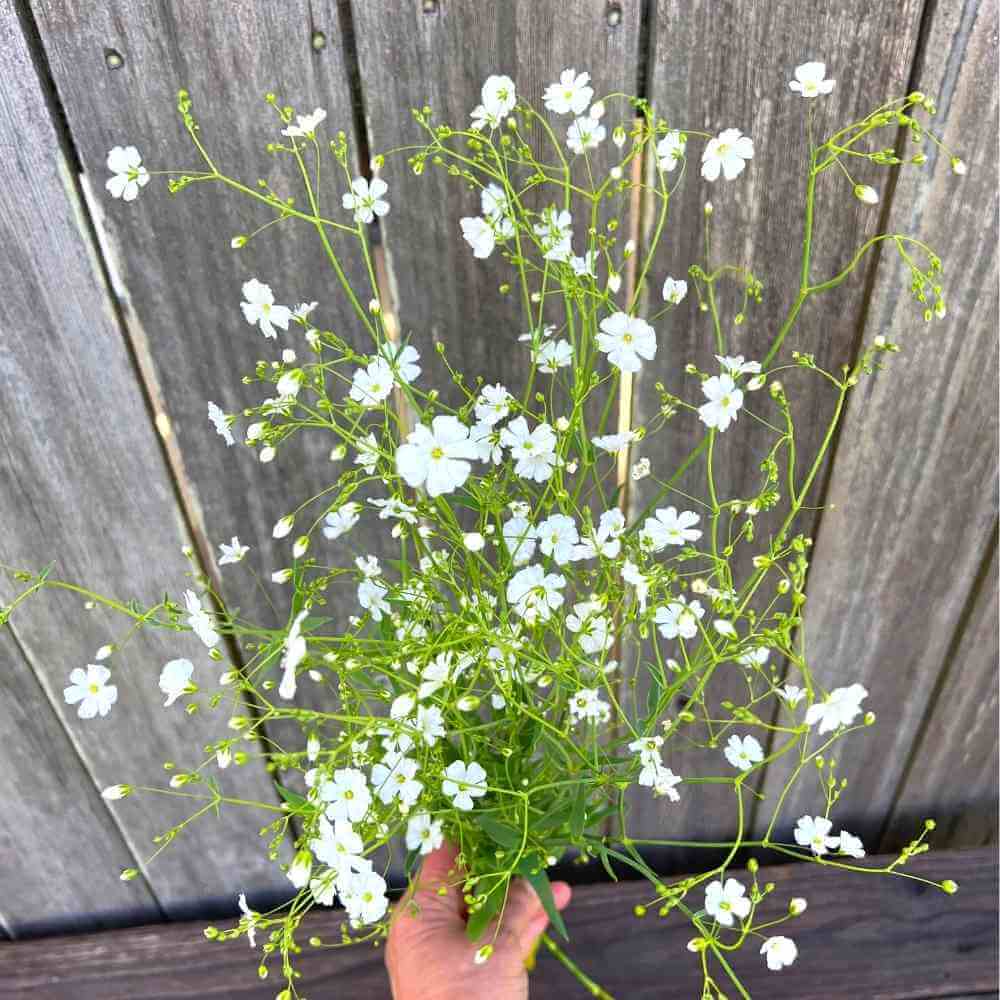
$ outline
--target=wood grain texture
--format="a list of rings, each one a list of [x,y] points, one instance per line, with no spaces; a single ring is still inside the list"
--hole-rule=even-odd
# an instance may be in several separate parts
[[[0,5],[4,86],[0,98],[0,279],[6,292],[0,301],[0,504],[7,526],[0,541],[0,563],[39,570],[51,561],[55,577],[88,582],[100,592],[155,604],[165,584],[185,586],[184,526],[126,346],[112,311],[82,216],[78,195],[15,13],[5,0]],[[120,616],[85,610],[81,596],[52,590],[19,605],[11,619],[12,637],[5,634],[1,681],[5,742],[18,743],[5,755],[4,782],[17,782],[5,802],[2,872],[4,920],[15,934],[78,914],[80,927],[98,927],[118,911],[149,912],[156,900],[168,915],[237,890],[241,881],[268,889],[276,879],[256,836],[259,817],[237,814],[191,828],[185,849],[171,851],[147,871],[148,886],[116,882],[118,870],[142,861],[152,851],[151,838],[192,811],[179,799],[144,798],[103,806],[96,791],[114,782],[163,785],[162,761],[176,757],[181,766],[199,763],[179,747],[198,748],[225,727],[225,706],[210,723],[207,712],[189,719],[180,706],[165,712],[156,679],[165,660],[186,655],[198,664],[196,678],[203,682],[217,671],[196,639],[140,634],[108,662],[120,700],[108,718],[82,722],[62,697],[71,670],[90,662],[99,646],[124,637],[128,622]],[[223,782],[232,795],[275,801],[263,769],[232,769]],[[0,602],[7,603],[23,586],[4,576],[0,582]],[[78,867],[75,876],[63,876],[69,863]]]
[[[997,266],[997,190],[993,168],[997,114],[996,2],[947,2],[936,4],[920,79],[921,90],[938,98],[937,124],[946,143],[960,151],[972,168],[964,179],[953,176],[946,156],[932,157],[923,168],[903,173],[893,199],[888,231],[922,233],[943,259],[948,316],[926,329],[908,299],[909,274],[888,254],[884,255],[866,329],[866,341],[880,333],[899,342],[902,350],[881,373],[863,382],[850,402],[827,497],[837,508],[823,515],[808,586],[806,625],[813,668],[821,684],[831,687],[860,681],[871,693],[865,706],[878,714],[877,726],[857,736],[840,753],[840,774],[851,782],[837,817],[863,836],[876,837],[890,809],[921,721],[930,713],[937,732],[955,730],[962,718],[961,704],[952,696],[930,704],[942,670],[956,669],[948,652],[983,559],[993,542],[998,506],[996,474]],[[969,680],[982,700],[995,697],[996,661],[984,652],[969,664]],[[783,815],[785,831],[798,815],[816,809],[815,784],[805,782],[789,799]],[[955,751],[939,773],[974,782],[975,772],[965,770],[961,741],[926,748],[929,753]],[[982,755],[994,753],[995,735],[987,728],[969,737]],[[775,767],[766,790],[774,796],[784,773]],[[995,625],[996,605],[983,611]]]
[[[766,869],[778,888],[766,906],[778,916],[793,896],[806,896],[810,908],[787,929],[800,948],[797,963],[779,974],[769,972],[752,945],[734,957],[734,965],[753,997],[770,1000],[909,1000],[994,994],[997,990],[996,853],[984,850],[935,854],[916,860],[908,870],[920,874],[954,878],[963,888],[952,898],[908,880],[835,872],[809,865],[782,866]],[[202,937],[200,924],[184,924],[0,946],[0,997],[10,1000],[43,995],[49,1000],[129,1000],[140,995],[149,1000],[178,1000],[192,996],[238,1000],[271,1000],[277,988],[274,982],[259,982],[245,940],[213,945]],[[700,997],[701,976],[697,959],[685,951],[691,927],[678,919],[633,918],[632,906],[648,900],[648,887],[637,883],[578,887],[566,916],[572,957],[615,996],[635,1000]],[[303,945],[300,988],[308,996],[341,996],[364,1000],[387,997],[389,991],[380,951],[364,947],[320,950]],[[586,995],[564,969],[543,952],[531,980],[531,997],[567,1000]],[[317,934],[329,941],[339,940],[339,913],[328,912],[308,918],[301,937]]]
[[[997,679],[998,647],[997,610],[997,552],[994,548],[967,617],[962,621],[959,642],[945,662],[943,675],[929,710],[930,717],[918,735],[883,840],[883,850],[898,849],[926,817],[939,817],[933,842],[953,846],[976,846],[996,839],[998,795],[997,791],[998,703]]]
[[[427,141],[426,133],[411,116],[410,108],[430,105],[434,122],[466,128],[487,76],[506,73],[515,81],[517,92],[543,111],[542,92],[567,66],[591,73],[596,98],[615,91],[635,92],[641,4],[634,0],[621,4],[621,20],[613,27],[607,21],[607,5],[600,0],[542,3],[520,0],[487,6],[475,0],[443,0],[432,14],[425,14],[419,1],[360,0],[352,5],[365,106],[373,153]],[[516,396],[524,386],[529,367],[528,350],[516,339],[528,329],[516,287],[506,298],[497,291],[503,282],[513,282],[514,270],[495,253],[487,260],[476,260],[461,236],[460,217],[480,214],[480,195],[429,162],[422,176],[414,176],[401,153],[394,155],[382,171],[393,197],[391,213],[383,220],[386,251],[401,330],[426,355],[432,355],[436,342],[444,344],[450,364],[465,375],[469,386],[477,376],[504,383]],[[594,173],[599,177],[619,158],[609,140],[591,156]],[[458,397],[439,361],[427,372],[447,400]],[[561,140],[572,118],[548,115],[555,132]],[[582,254],[586,237],[578,223],[574,251]],[[529,203],[535,211],[556,199],[549,186],[540,204]],[[555,158],[548,146],[546,163]]]
[[[263,465],[244,447],[226,448],[205,417],[207,399],[233,414],[274,394],[268,386],[247,388],[239,380],[261,359],[274,362],[290,346],[303,358],[311,355],[299,325],[270,342],[246,323],[239,310],[242,283],[252,276],[271,284],[278,302],[320,301],[312,322],[334,330],[362,351],[371,344],[335,278],[313,226],[292,218],[265,232],[237,253],[229,248],[230,238],[266,223],[274,215],[268,207],[217,186],[198,183],[174,198],[155,179],[131,205],[111,201],[103,193],[106,151],[114,144],[135,143],[153,166],[202,166],[175,110],[177,89],[189,89],[203,140],[220,169],[253,187],[261,176],[278,192],[305,204],[305,193],[290,158],[265,153],[265,144],[280,139],[277,115],[262,100],[268,90],[303,113],[321,105],[329,113],[322,134],[332,140],[343,129],[354,149],[353,117],[336,2],[169,3],[121,1],[97,5],[81,0],[38,0],[34,7],[44,46],[83,168],[98,198],[106,244],[119,278],[118,292],[134,339],[147,351],[189,482],[194,521],[215,545],[235,534],[252,548],[245,565],[229,567],[223,576],[224,597],[266,628],[288,620],[288,589],[266,583],[274,612],[255,586],[247,565],[266,581],[273,570],[291,565],[291,546],[299,530],[277,543],[270,538],[273,523],[327,486],[339,471],[327,459],[335,440],[320,431],[303,432],[281,447],[276,461]],[[356,243],[337,231],[330,239],[363,303],[369,300],[367,275]],[[349,224],[351,217],[339,204],[346,180],[328,155],[319,200],[324,215]],[[362,523],[350,538],[359,551],[385,555],[385,535]],[[297,703],[314,707],[331,706],[333,696],[304,681]],[[353,592],[343,587],[332,594],[329,609],[338,617],[357,611]],[[109,47],[122,55],[122,67],[109,70],[104,55]],[[318,539],[312,553],[348,553]],[[313,50],[312,31],[325,33],[325,48]],[[315,504],[300,520],[321,516]]]
[[[713,134],[732,126],[753,137],[756,154],[738,180],[707,183],[699,176],[703,139],[689,139],[686,175],[672,200],[667,232],[650,272],[650,310],[660,307],[664,277],[686,278],[688,266],[704,262],[703,203],[712,201],[712,268],[727,263],[748,267],[765,283],[763,303],[749,308],[744,326],[732,323],[744,295],[740,284],[719,284],[719,299],[728,354],[761,360],[798,292],[808,156],[806,102],[787,88],[797,62],[825,57],[836,88],[815,107],[817,135],[862,118],[886,97],[905,95],[922,5],[919,0],[888,4],[825,2],[810,5],[808,17],[795,1],[764,4],[658,1],[649,28],[650,98],[657,114],[675,128],[702,129]],[[692,286],[685,301],[657,324],[661,350],[639,375],[635,400],[635,424],[647,422],[659,407],[655,381],[690,401],[701,402],[697,381],[681,372],[687,361],[712,374],[718,370],[711,317],[701,312]],[[860,204],[843,178],[829,170],[818,183],[811,280],[823,280],[844,266],[861,243],[877,229],[878,212]],[[846,285],[807,302],[782,352],[785,359],[796,349],[815,353],[817,364],[829,369],[849,359],[862,310],[866,270],[863,266]],[[704,785],[689,787],[679,805],[634,794],[632,827],[638,835],[719,839],[736,831],[732,794]],[[714,468],[719,499],[755,496],[761,485],[759,462],[773,441],[774,434],[745,414],[718,439]],[[832,387],[810,372],[792,370],[781,374],[795,420],[800,468],[819,446],[836,402]],[[665,481],[701,438],[705,428],[694,413],[682,412],[659,434],[637,448],[651,460],[655,475]],[[748,557],[761,549],[778,524],[759,516],[754,548],[738,547],[733,559],[737,590],[752,570]],[[745,701],[746,685],[729,663],[731,678],[720,672],[713,680],[715,700]],[[707,767],[704,751],[677,752],[666,762],[680,775],[723,772]],[[707,498],[704,461],[699,459],[677,485],[696,497]],[[769,421],[782,420],[766,391],[747,396],[746,408]],[[650,478],[633,491],[633,513],[645,508],[658,489]],[[804,513],[792,530],[810,534],[815,524],[813,513]],[[883,187],[885,176],[857,167],[860,180]],[[693,507],[682,495],[671,495],[662,503]],[[681,854],[678,866],[694,865],[695,857]],[[819,490],[814,488],[807,503],[819,504]]]

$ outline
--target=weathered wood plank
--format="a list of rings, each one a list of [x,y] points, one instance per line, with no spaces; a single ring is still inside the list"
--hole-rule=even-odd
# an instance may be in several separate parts
[[[327,459],[335,440],[321,432],[303,432],[281,446],[276,461],[262,466],[245,447],[226,448],[205,419],[207,399],[234,414],[274,393],[267,387],[243,387],[241,375],[253,373],[257,360],[275,361],[288,346],[304,358],[312,355],[297,324],[271,342],[246,324],[239,310],[242,283],[252,276],[271,284],[279,302],[320,301],[312,322],[335,331],[364,352],[371,343],[331,270],[314,228],[298,219],[280,223],[235,253],[229,246],[231,236],[251,232],[274,216],[269,208],[216,186],[198,183],[173,199],[154,180],[130,206],[108,200],[103,191],[107,150],[115,144],[135,143],[153,166],[200,165],[175,109],[177,89],[188,88],[206,145],[218,167],[253,187],[261,176],[278,192],[305,204],[305,194],[291,158],[266,154],[265,143],[281,139],[277,117],[261,98],[270,91],[305,114],[320,105],[328,112],[321,139],[345,131],[354,148],[353,116],[336,2],[205,4],[192,0],[164,5],[148,0],[95,5],[81,0],[39,0],[33,5],[55,82],[91,189],[98,193],[106,244],[119,276],[121,301],[133,338],[147,354],[189,483],[195,523],[215,544],[236,534],[252,549],[245,562],[266,582],[273,570],[291,565],[291,546],[299,531],[276,543],[270,536],[273,523],[328,485],[338,471]],[[279,585],[264,584],[278,612],[272,611],[244,565],[229,568],[222,577],[226,601],[267,627],[286,620],[289,596]],[[351,222],[339,201],[347,183],[328,154],[318,203],[325,217]],[[366,272],[356,242],[334,232],[330,239],[363,303],[368,301]],[[350,538],[360,551],[385,555],[385,534],[362,523]],[[308,681],[300,686],[299,705],[329,706],[333,700]],[[330,610],[343,616],[356,611],[355,596],[344,589],[331,598]],[[121,67],[110,70],[104,54],[111,48],[121,56]],[[315,505],[300,520],[303,525],[322,512]],[[312,33],[322,32],[326,45],[315,49]],[[313,552],[328,544],[318,537]]]
[[[513,2],[486,6],[473,0],[447,0],[427,14],[417,0],[401,4],[378,0],[352,4],[365,106],[373,152],[427,142],[427,134],[413,118],[409,109],[430,105],[434,123],[466,128],[486,78],[492,74],[509,74],[520,93],[544,113],[542,92],[567,66],[591,73],[596,98],[615,91],[635,92],[641,3],[620,4],[620,19],[609,25],[606,3],[588,0],[555,3]],[[460,217],[480,214],[479,194],[429,163],[422,176],[414,176],[401,153],[393,156],[382,171],[393,196],[393,209],[383,221],[387,257],[401,332],[430,357],[436,343],[443,343],[450,363],[472,387],[476,376],[506,384],[516,395],[523,388],[529,368],[528,350],[516,339],[529,328],[516,289],[504,298],[498,291],[500,284],[513,281],[515,273],[496,251],[488,260],[476,260],[461,237]],[[609,140],[590,155],[595,176],[602,177],[619,156]],[[443,365],[434,361],[427,372],[448,400],[457,398]],[[561,141],[572,118],[550,116],[555,133]],[[578,221],[574,252],[583,253],[585,236]],[[541,201],[547,204],[555,200],[549,187]],[[553,162],[554,154],[548,145],[544,160]]]
[[[0,813],[0,925],[14,937],[79,929],[93,930],[124,924],[162,919],[163,914],[144,877],[126,884],[119,881],[119,868],[134,864],[134,858],[40,684],[9,633],[3,630],[0,635],[0,730],[5,734],[4,765],[0,770],[0,795],[5,806]]]
[[[0,249],[0,281],[5,289],[0,305],[0,504],[7,526],[0,542],[0,563],[37,569],[52,561],[55,576],[88,582],[100,591],[155,604],[165,583],[183,587],[185,533],[173,489],[132,365],[95,261],[75,188],[18,20],[8,0],[0,6],[4,87],[0,96]],[[24,659],[5,635],[4,668],[0,676],[9,748],[4,770],[20,789],[5,800],[4,883],[15,881],[0,906],[13,933],[76,913],[81,927],[98,926],[118,910],[146,910],[153,906],[149,891],[113,881],[118,869],[149,856],[152,836],[192,812],[176,797],[121,802],[111,807],[121,834],[95,799],[97,789],[118,781],[162,785],[162,761],[173,757],[190,766],[199,762],[179,747],[199,748],[225,728],[225,706],[210,727],[209,712],[188,719],[180,706],[165,712],[156,679],[165,660],[186,655],[196,661],[201,682],[217,671],[196,639],[139,635],[108,661],[120,699],[109,718],[83,722],[62,698],[70,670],[91,661],[98,647],[124,635],[128,624],[121,616],[85,611],[80,595],[52,590],[17,607],[10,624]],[[277,883],[255,834],[261,818],[242,814],[192,828],[184,848],[169,852],[147,872],[149,885],[166,914],[184,914],[186,905],[236,891],[241,881],[267,888]],[[256,765],[232,770],[222,781],[235,795],[275,801],[269,778]],[[4,575],[0,582],[0,602],[6,603],[24,586]],[[78,868],[73,878],[63,872],[70,863]],[[55,726],[54,711],[67,733]]]
[[[894,197],[888,231],[922,233],[943,258],[948,316],[936,326],[923,330],[907,299],[908,275],[890,255],[884,255],[866,329],[866,343],[878,333],[900,342],[903,354],[862,385],[850,404],[827,498],[837,509],[824,514],[808,586],[806,629],[812,645],[811,662],[820,682],[830,687],[859,681],[872,692],[866,707],[878,713],[878,723],[841,751],[838,774],[851,782],[838,816],[861,834],[876,838],[894,800],[902,773],[942,669],[948,669],[948,649],[996,526],[997,192],[993,167],[997,116],[996,1],[936,4],[920,78],[921,89],[937,98],[944,141],[960,151],[972,169],[964,179],[953,176],[946,156],[932,157],[924,168],[903,173]],[[815,784],[789,797],[783,825],[816,808]],[[934,705],[935,726],[957,727],[962,707],[951,698]],[[980,698],[995,697],[995,666],[984,655],[975,684]],[[960,740],[938,772],[966,779]],[[970,737],[985,753],[992,739],[987,730]],[[766,790],[775,795],[784,771],[775,767]],[[947,752],[948,746],[927,746],[928,752]]]
[[[919,0],[888,4],[852,2],[810,4],[808,12],[791,0],[766,4],[659,1],[651,7],[649,95],[657,113],[673,127],[718,131],[735,126],[753,138],[756,155],[739,179],[708,184],[699,176],[702,140],[690,139],[686,175],[672,200],[667,233],[650,271],[651,309],[661,307],[660,288],[665,277],[686,278],[688,266],[704,263],[703,203],[712,201],[712,268],[726,262],[748,267],[765,283],[763,303],[750,306],[745,324],[734,325],[744,291],[739,283],[719,284],[720,311],[729,354],[761,360],[798,291],[808,151],[805,123],[807,104],[787,88],[795,65],[808,59],[825,59],[836,89],[817,103],[817,135],[860,118],[885,97],[905,94],[922,4]],[[657,380],[685,399],[700,401],[697,382],[681,372],[688,361],[710,374],[719,371],[710,315],[699,311],[693,287],[684,302],[657,324],[661,350],[639,375],[635,398],[635,424],[647,422],[658,410]],[[812,280],[822,280],[845,265],[858,245],[875,231],[879,213],[858,203],[845,180],[831,171],[818,183]],[[866,268],[860,268],[849,284],[807,303],[784,349],[814,352],[818,364],[829,369],[849,359],[862,308]],[[637,835],[719,839],[736,832],[732,794],[704,785],[689,787],[678,805],[634,795],[632,826]],[[775,435],[744,414],[717,442],[714,469],[720,499],[755,496],[761,485],[760,463]],[[797,427],[799,455],[811,456],[819,445],[835,403],[834,393],[811,372],[791,371],[781,373]],[[704,434],[696,414],[684,411],[674,418],[663,433],[637,446],[651,460],[655,477],[666,481]],[[672,751],[667,763],[681,775],[708,774],[704,751]],[[730,684],[720,672],[713,680],[716,700],[745,701],[745,683],[733,668]],[[690,495],[707,498],[704,460],[699,460],[677,484]],[[747,408],[773,422],[782,420],[766,391],[748,396]],[[762,546],[739,547],[733,558],[738,589],[752,570],[748,558]],[[631,493],[633,514],[648,505],[658,488],[650,478]],[[756,537],[765,540],[776,525],[759,517]],[[793,530],[811,533],[815,518],[807,512]],[[859,168],[859,178],[882,186],[884,177]],[[678,493],[662,503],[694,506]],[[680,855],[678,866],[693,866],[696,856]]]
[[[963,888],[952,898],[908,880],[833,872],[805,864],[766,869],[778,887],[769,906],[778,916],[793,896],[806,896],[810,908],[786,930],[799,944],[799,961],[779,974],[769,972],[752,945],[735,958],[736,968],[753,996],[779,1000],[852,1000],[857,997],[908,1000],[991,994],[997,990],[996,859],[993,851],[935,853],[912,862],[909,872],[956,879]],[[151,1000],[172,1000],[193,995],[241,1000],[271,1000],[276,984],[257,981],[252,957],[243,940],[220,945],[205,941],[201,924],[185,924],[0,946],[0,997],[12,999],[43,994],[50,1000],[130,1000],[139,994]],[[665,996],[689,998],[700,995],[699,962],[684,950],[692,931],[684,921],[633,917],[633,905],[648,901],[648,886],[637,883],[577,887],[566,915],[572,956],[615,996],[652,1000]],[[311,995],[351,996],[352,1000],[387,997],[388,986],[379,949],[304,949],[298,960],[304,975],[299,987]],[[562,967],[543,953],[531,978],[531,997],[566,998],[584,995]],[[317,934],[329,941],[339,940],[340,914],[330,911],[307,919],[301,937]]]
[[[997,836],[997,757],[998,737],[997,714],[997,665],[999,657],[997,620],[997,553],[995,547],[954,653],[945,664],[943,680],[929,709],[931,714],[915,745],[883,841],[883,850],[896,849],[909,838],[925,817],[938,817],[938,825],[932,842],[949,846],[977,846]]]

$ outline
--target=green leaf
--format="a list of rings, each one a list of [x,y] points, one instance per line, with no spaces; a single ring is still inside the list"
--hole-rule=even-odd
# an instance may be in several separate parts
[[[507,825],[498,821],[486,813],[480,813],[477,818],[479,827],[493,840],[502,847],[509,849],[518,849],[522,843],[522,833]]]
[[[293,791],[275,782],[275,786],[280,796],[290,805],[294,808],[299,809],[308,806],[308,802],[304,797]]]
[[[546,870],[542,869],[533,874],[530,870],[521,872],[534,888],[553,927],[557,929],[564,940],[569,940],[569,936],[561,914],[556,907],[549,879]]]
[[[611,865],[608,857],[608,853],[606,848],[602,843],[596,847],[603,866],[610,877],[613,881],[617,882],[618,878]]]

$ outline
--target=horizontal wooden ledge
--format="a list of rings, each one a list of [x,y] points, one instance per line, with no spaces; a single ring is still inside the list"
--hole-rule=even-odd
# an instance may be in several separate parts
[[[777,883],[764,912],[782,913],[791,897],[802,896],[809,901],[807,912],[783,928],[799,945],[799,961],[780,973],[769,972],[753,946],[734,957],[733,965],[756,1000],[910,1000],[964,1000],[997,996],[997,851],[993,848],[928,853],[907,865],[906,872],[956,881],[961,889],[954,897],[912,880],[839,871],[803,863],[762,868],[761,879]],[[276,979],[260,982],[247,941],[212,943],[203,938],[201,921],[0,944],[0,998],[44,997],[48,1000],[178,1000],[182,998],[230,998],[234,1000],[272,1000],[280,985]],[[700,996],[701,980],[697,960],[684,949],[692,930],[681,918],[634,917],[633,906],[649,899],[645,882],[579,886],[565,918],[572,938],[568,950],[585,970],[620,1000],[691,998]],[[312,915],[303,928],[300,991],[311,1000],[327,997],[384,998],[389,996],[381,951],[365,946],[342,949],[312,949],[305,941],[312,934],[338,941],[339,910]],[[531,989],[532,999],[585,996],[571,977],[547,954],[540,954]]]

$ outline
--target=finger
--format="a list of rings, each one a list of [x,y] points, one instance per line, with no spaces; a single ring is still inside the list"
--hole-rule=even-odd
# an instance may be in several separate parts
[[[526,880],[519,878],[511,883],[508,900],[502,918],[502,932],[514,941],[522,957],[528,959],[537,938],[545,929],[548,923],[548,918],[536,892]]]
[[[538,939],[545,931],[549,923],[548,918],[543,909],[540,915],[536,916],[528,925],[526,935],[530,950],[534,948]],[[571,899],[572,893],[571,887],[566,882],[556,882],[551,885],[555,905],[557,910],[562,911],[567,907]]]
[[[464,913],[464,905],[462,888],[466,872],[456,862],[458,848],[447,841],[442,847],[437,849],[426,856],[417,875],[412,880],[406,898],[415,902],[422,912],[445,916],[461,921]]]

